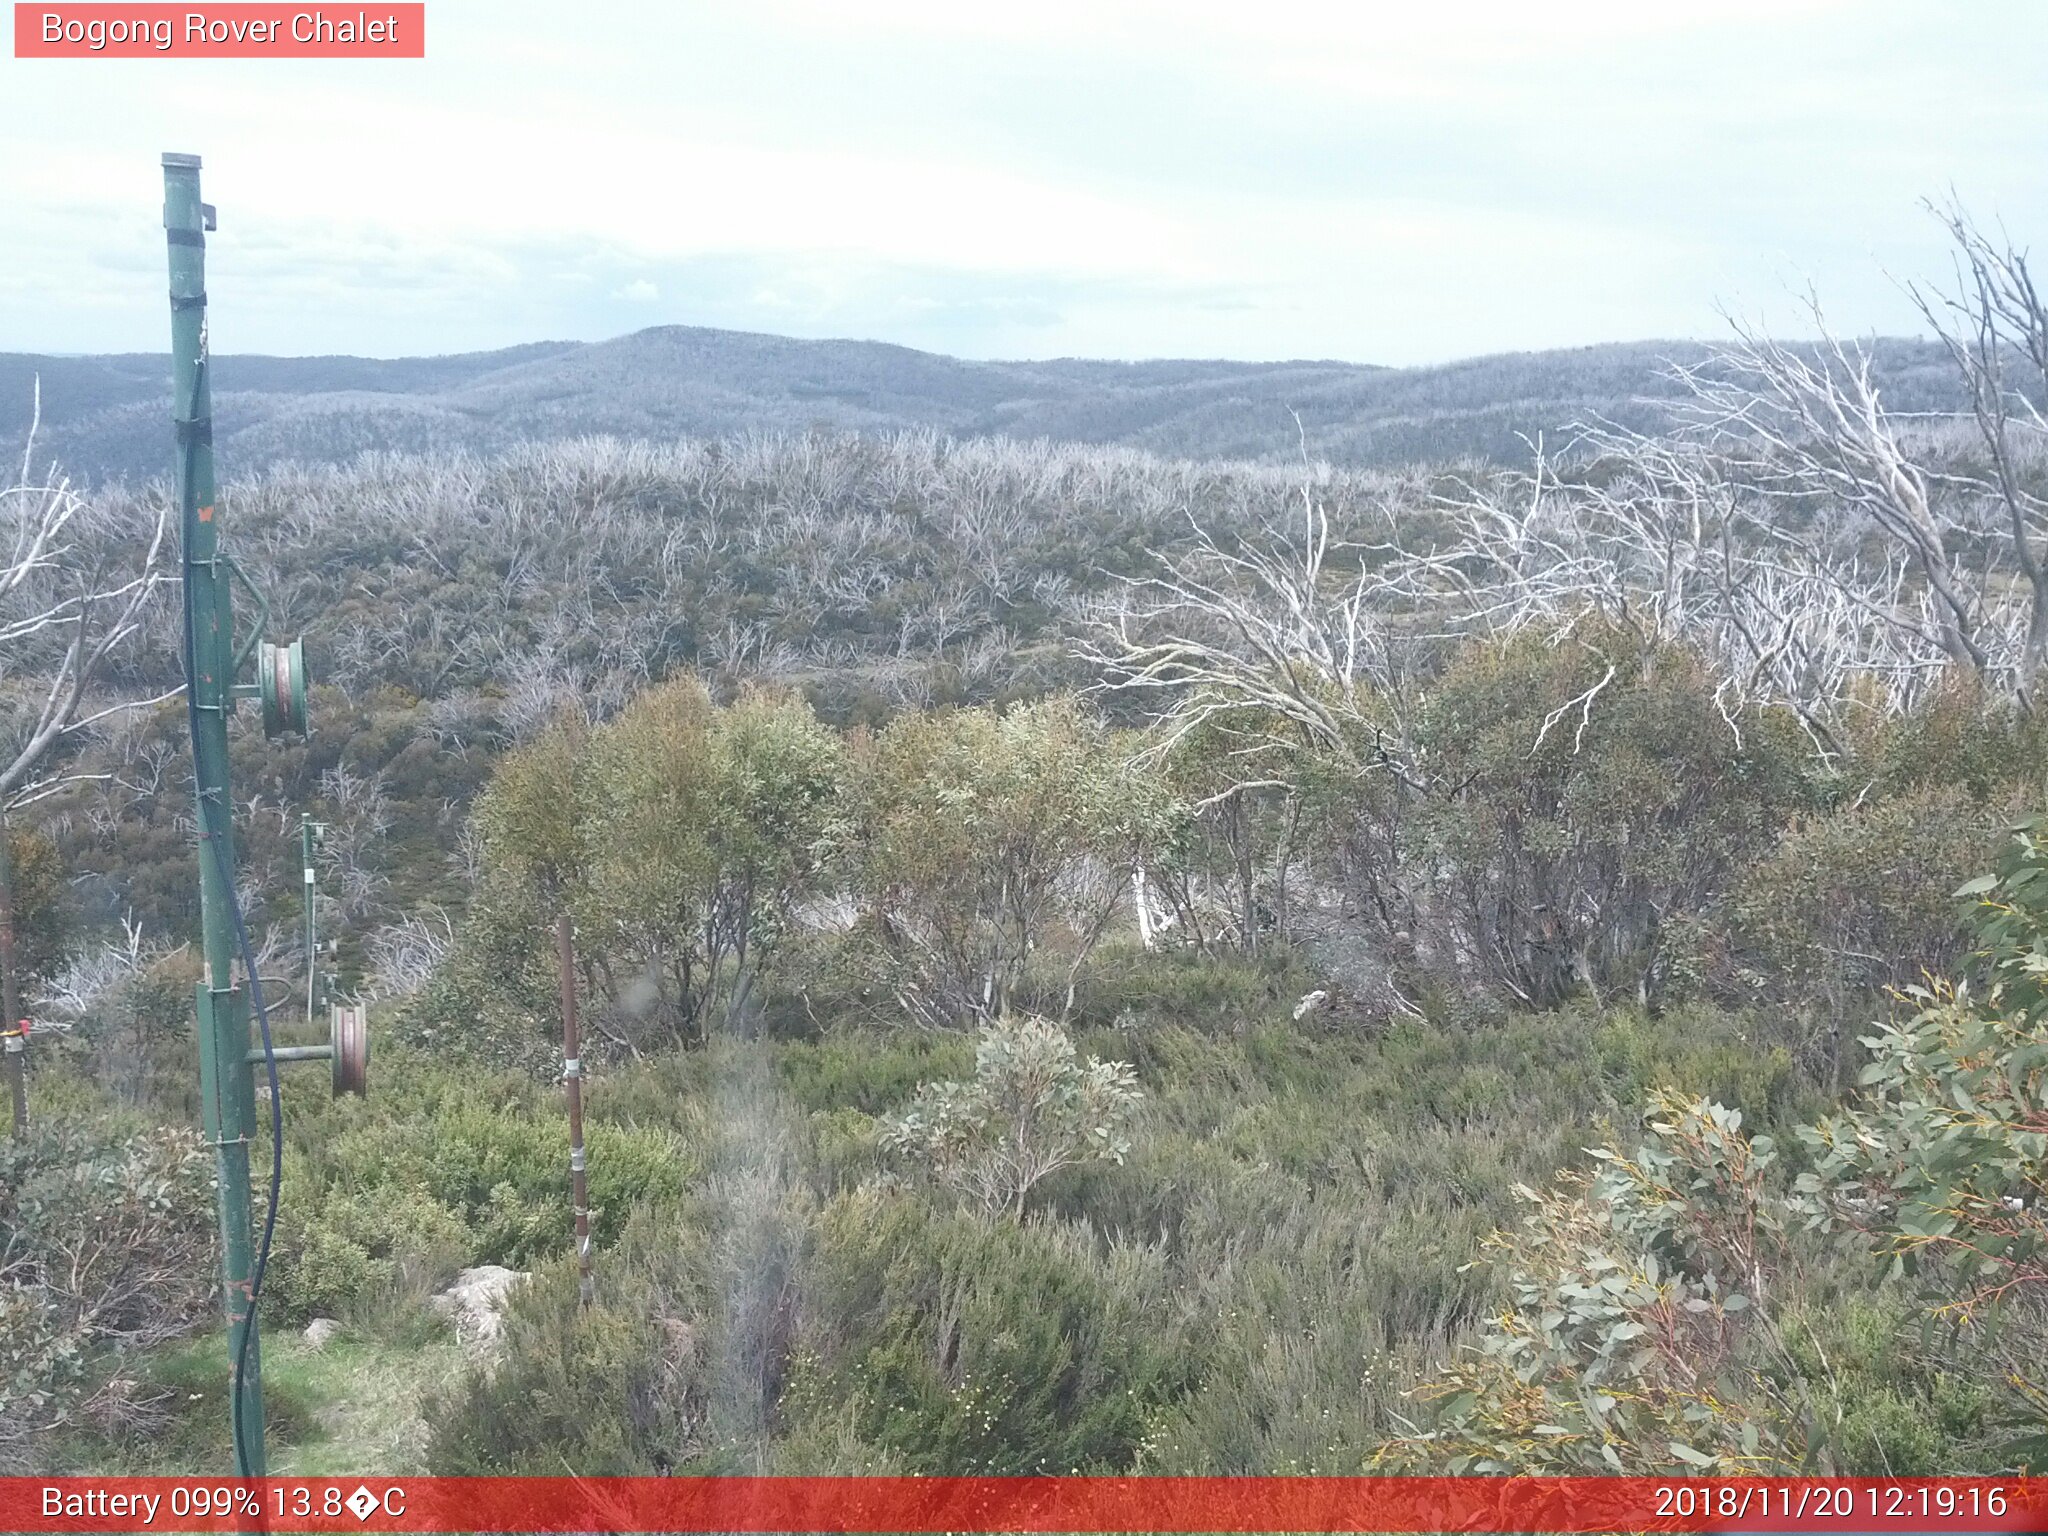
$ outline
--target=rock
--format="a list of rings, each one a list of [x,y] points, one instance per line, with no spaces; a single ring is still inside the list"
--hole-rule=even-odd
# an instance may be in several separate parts
[[[1292,1013],[1293,1020],[1299,1021],[1318,1007],[1329,996],[1326,989],[1317,989],[1305,995],[1299,1000]]]
[[[340,1333],[341,1327],[340,1323],[334,1319],[321,1317],[311,1320],[303,1331],[303,1339],[308,1347],[314,1349],[322,1349]]]
[[[487,1264],[462,1271],[452,1285],[432,1299],[435,1310],[453,1319],[459,1341],[473,1349],[486,1352],[495,1345],[503,1331],[503,1311],[514,1288],[529,1278],[527,1273]]]

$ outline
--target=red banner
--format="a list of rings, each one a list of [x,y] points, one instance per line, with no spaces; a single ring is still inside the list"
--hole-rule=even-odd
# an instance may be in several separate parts
[[[185,1478],[0,1478],[0,1528],[18,1532],[245,1531],[486,1532],[1587,1532],[2048,1532],[2048,1485],[2039,1479],[1267,1478],[435,1478],[351,1477],[244,1481]]]
[[[223,3],[190,5],[94,3],[21,3],[14,4],[14,53],[17,58],[174,58],[178,57],[297,58],[424,58],[425,3],[375,3],[362,9],[265,3]]]

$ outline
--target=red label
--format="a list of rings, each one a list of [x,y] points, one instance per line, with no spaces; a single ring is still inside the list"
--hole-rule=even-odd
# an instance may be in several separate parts
[[[1898,1479],[1726,1478],[924,1477],[425,1478],[340,1476],[242,1481],[195,1478],[0,1478],[0,1526],[16,1532],[304,1531],[384,1533],[515,1532],[963,1533],[1540,1532],[1789,1533],[1973,1533],[2042,1531],[2048,1501],[2038,1479],[1973,1477]]]
[[[424,3],[382,3],[363,8],[257,3],[193,4],[19,3],[14,4],[14,53],[16,57],[145,58],[210,57],[327,58],[424,58]]]

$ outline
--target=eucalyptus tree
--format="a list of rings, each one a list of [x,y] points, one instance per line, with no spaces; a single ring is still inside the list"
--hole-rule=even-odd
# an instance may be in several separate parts
[[[1175,837],[1179,807],[1162,777],[1132,764],[1132,746],[1069,698],[1054,697],[1002,711],[970,709],[904,715],[855,745],[846,863],[851,887],[877,940],[884,979],[911,1017],[936,1025],[1000,1018],[1013,1011],[1034,979],[1059,990],[1061,1012],[1071,1009],[1080,970],[1123,907],[1134,875]]]
[[[840,808],[841,744],[801,700],[754,692],[721,709],[694,679],[679,679],[650,690],[594,735],[584,781],[586,872],[575,900],[595,963],[608,972],[614,1014],[623,1033],[647,1018],[665,1022],[674,1039],[693,1044],[745,1017],[764,959],[823,879],[826,839]]]

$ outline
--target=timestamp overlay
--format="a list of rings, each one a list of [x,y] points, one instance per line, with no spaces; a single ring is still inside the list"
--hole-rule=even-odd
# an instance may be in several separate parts
[[[1616,1532],[2048,1532],[2048,1483],[2040,1478],[1634,1478],[1016,1477],[408,1478],[365,1476],[311,1479],[93,1478],[0,1478],[0,1529],[23,1532],[231,1531],[1130,1532],[1351,1531]]]

